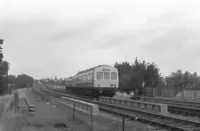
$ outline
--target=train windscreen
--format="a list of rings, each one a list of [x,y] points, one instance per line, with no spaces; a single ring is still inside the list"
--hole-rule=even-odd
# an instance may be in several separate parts
[[[97,72],[96,75],[96,79],[98,80],[102,80],[103,78],[103,72]]]
[[[110,72],[104,72],[104,80],[110,80]]]
[[[111,80],[117,80],[117,73],[115,72],[111,72]]]

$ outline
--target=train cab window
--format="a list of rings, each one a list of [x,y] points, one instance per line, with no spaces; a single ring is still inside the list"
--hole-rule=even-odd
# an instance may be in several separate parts
[[[98,80],[102,80],[103,78],[103,72],[97,72],[96,75],[96,79]]]
[[[104,72],[104,80],[110,80],[110,72]]]
[[[112,72],[111,75],[111,80],[117,80],[117,73],[116,72]]]

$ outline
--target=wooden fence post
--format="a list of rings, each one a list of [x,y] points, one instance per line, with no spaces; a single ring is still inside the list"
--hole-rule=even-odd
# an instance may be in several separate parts
[[[73,113],[73,122],[75,119],[75,104],[74,102]]]
[[[91,120],[90,118],[91,122],[91,131],[93,131],[93,119],[94,121],[93,116],[93,108],[91,108],[91,114],[90,112]]]
[[[18,109],[18,105],[19,99],[18,92],[15,92],[14,95],[14,112],[16,113]]]
[[[125,131],[125,117],[123,115],[122,127],[122,131]]]

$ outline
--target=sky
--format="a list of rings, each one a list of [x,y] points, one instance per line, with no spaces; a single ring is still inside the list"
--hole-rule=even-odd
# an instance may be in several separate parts
[[[9,74],[18,75],[24,73],[32,76],[37,79],[49,77],[62,77],[66,78],[75,74],[79,71],[99,65],[103,64],[112,65],[116,62],[120,63],[125,61],[134,62],[136,57],[140,60],[144,60],[151,63],[154,62],[159,68],[161,73],[165,76],[180,69],[183,71],[196,72],[200,74],[200,16],[200,3],[196,0],[131,0],[0,0],[0,38],[4,40],[3,49],[4,59],[10,63],[10,67]]]

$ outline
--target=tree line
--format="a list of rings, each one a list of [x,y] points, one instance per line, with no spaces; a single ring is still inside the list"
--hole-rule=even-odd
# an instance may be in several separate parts
[[[65,79],[63,78],[59,78],[56,77],[52,78],[46,78],[40,79],[40,82],[47,84],[54,85],[60,85],[64,86],[65,84]]]
[[[137,90],[141,91],[144,89],[149,87],[154,88],[158,87],[173,88],[179,89],[188,88],[200,88],[200,78],[197,74],[195,71],[195,73],[191,73],[187,71],[184,73],[179,69],[178,71],[174,72],[173,72],[169,75],[165,77],[162,76],[158,67],[155,63],[149,63],[145,61],[140,61],[136,58],[134,61],[134,63],[130,64],[129,62],[115,63],[114,66],[118,69],[119,75],[119,90],[128,92]]]
[[[34,78],[30,76],[25,74],[20,74],[22,75],[18,75],[17,77],[13,75],[8,75],[8,84],[16,85],[14,86],[17,88],[22,88],[29,87],[33,86],[34,80]]]
[[[1,79],[1,83],[2,83],[0,87],[0,93],[1,95],[9,93],[12,90],[10,89],[24,88],[28,87],[32,87],[34,82],[34,78],[25,74],[20,74],[22,75],[18,75],[17,77],[13,75],[4,76],[4,77],[5,78]]]
[[[196,72],[192,73],[191,73],[187,71],[186,71],[183,73],[180,69],[175,72],[172,72],[170,75],[165,78],[166,80],[166,86],[169,87],[180,88],[178,89],[187,88],[200,88],[200,78],[197,74]]]
[[[115,63],[114,66],[115,67],[118,69],[119,75],[119,89],[122,91],[129,91],[142,90],[143,88],[150,87],[155,87],[159,85],[163,84],[161,75],[159,72],[159,68],[153,63],[148,63],[145,61],[140,61],[136,58],[134,62],[135,63],[130,64],[129,62]]]

